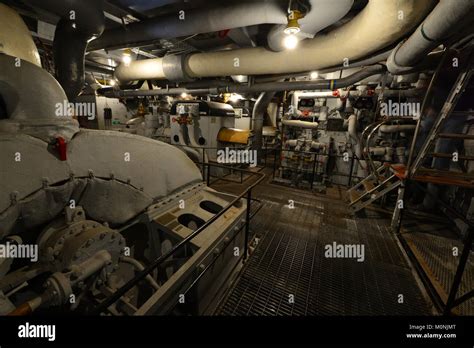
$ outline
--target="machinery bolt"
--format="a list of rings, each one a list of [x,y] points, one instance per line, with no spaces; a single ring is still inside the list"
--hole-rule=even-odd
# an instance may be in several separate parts
[[[199,267],[200,270],[203,271],[205,270],[206,266],[204,264],[200,264]]]

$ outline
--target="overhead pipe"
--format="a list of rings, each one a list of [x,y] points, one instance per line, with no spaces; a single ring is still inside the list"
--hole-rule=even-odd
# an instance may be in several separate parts
[[[144,96],[171,95],[179,95],[183,93],[194,95],[221,94],[222,93],[240,93],[277,92],[289,90],[332,90],[345,87],[350,86],[370,76],[381,74],[385,72],[385,66],[380,65],[366,67],[351,75],[340,79],[325,80],[303,81],[274,82],[249,85],[245,85],[231,84],[226,86],[203,89],[172,88],[168,89],[140,90],[116,90],[112,89],[102,92],[105,96],[113,98]]]
[[[207,33],[262,24],[283,24],[287,22],[285,9],[275,1],[269,0],[261,1],[242,1],[236,4],[221,6],[217,8],[192,10],[179,12],[171,16],[160,16],[105,31],[101,38],[90,44],[89,50],[110,49],[137,46],[148,44],[159,39],[166,39],[187,36],[202,33]]]
[[[387,66],[389,71],[394,74],[398,74],[412,70],[414,66],[422,60],[430,52],[437,47],[446,39],[456,33],[456,29],[466,23],[466,19],[472,18],[474,7],[474,1],[470,0],[441,0],[434,9],[412,35],[404,42],[400,44],[394,49],[387,62]]]
[[[416,27],[431,9],[433,4],[432,0],[370,0],[364,9],[352,20],[328,34],[319,36],[313,39],[303,41],[297,49],[278,52],[273,52],[262,47],[202,53],[195,53],[188,56],[169,56],[132,62],[129,66],[121,65],[115,71],[117,79],[123,82],[144,79],[165,79],[209,77],[240,75],[259,75],[280,74],[302,72],[327,68],[364,58],[373,53],[378,52],[402,38],[409,32]],[[395,14],[403,13],[402,20]]]

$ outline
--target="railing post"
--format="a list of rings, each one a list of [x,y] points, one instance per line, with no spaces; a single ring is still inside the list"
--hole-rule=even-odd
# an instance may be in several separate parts
[[[243,256],[244,261],[247,259],[248,255],[249,231],[250,233],[250,217],[251,197],[251,189],[249,189],[247,193],[247,200],[246,215],[245,226],[244,247],[244,258]]]
[[[207,186],[211,185],[210,184],[210,171],[211,173],[210,163],[208,163],[207,168],[207,179],[206,177]]]

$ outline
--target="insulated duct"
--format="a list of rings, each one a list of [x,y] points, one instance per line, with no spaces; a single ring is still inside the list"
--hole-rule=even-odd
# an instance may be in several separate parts
[[[379,51],[400,39],[418,25],[432,7],[434,1],[428,0],[370,0],[366,7],[352,20],[328,34],[301,42],[297,49],[280,52],[273,52],[261,47],[223,51],[191,54],[183,60],[181,65],[174,68],[182,70],[184,75],[190,78],[241,75],[281,74],[316,70],[339,65],[347,61],[357,60]],[[121,82],[152,79],[169,79],[163,68],[165,58],[156,58],[147,60],[132,62],[129,66],[121,65],[116,70],[116,76]]]
[[[79,94],[84,86],[85,78],[85,54],[88,43],[101,35],[105,27],[105,19],[103,11],[103,0],[70,0],[66,1],[44,0],[27,0],[27,2],[56,14],[61,18],[56,27],[55,36],[53,46],[54,60],[56,72],[56,77],[65,91],[70,101],[73,101]]]
[[[426,55],[442,43],[446,39],[454,34],[459,27],[466,23],[465,19],[472,20],[474,8],[474,1],[470,0],[441,0],[436,7],[412,35],[395,49],[393,51],[387,62],[387,66],[389,71],[394,74],[400,74],[413,69],[413,66],[420,62]]]

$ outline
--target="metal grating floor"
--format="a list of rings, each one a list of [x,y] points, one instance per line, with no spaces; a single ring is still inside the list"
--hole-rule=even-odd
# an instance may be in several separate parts
[[[431,315],[431,305],[420,288],[412,270],[405,259],[395,239],[389,230],[387,217],[381,216],[374,212],[369,212],[367,218],[353,218],[349,216],[347,206],[340,198],[343,193],[333,188],[324,196],[265,183],[259,186],[253,196],[262,200],[263,207],[252,223],[252,228],[259,241],[258,245],[241,272],[240,276],[216,313],[220,315],[405,315]],[[325,258],[325,246],[334,242],[341,244],[363,244],[365,248],[365,262],[358,262],[354,259]],[[288,209],[288,200],[295,200],[295,209]],[[399,303],[399,295],[403,295],[403,303]]]
[[[403,223],[402,236],[410,247],[414,255],[420,262],[425,272],[434,284],[441,298],[446,303],[458,264],[463,245],[453,230],[453,226],[439,223],[434,224],[430,219],[425,220],[417,219],[416,224],[409,220]],[[471,251],[463,276],[457,296],[463,295],[474,288],[474,257]],[[474,315],[474,297],[455,308],[462,315]],[[453,253],[454,246],[459,252],[457,257]]]

